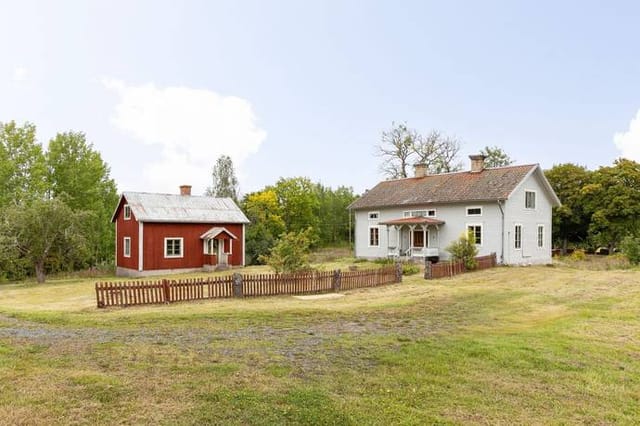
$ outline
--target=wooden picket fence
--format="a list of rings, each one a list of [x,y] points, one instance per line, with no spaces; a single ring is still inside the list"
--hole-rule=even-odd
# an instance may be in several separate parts
[[[238,297],[249,297],[322,293],[376,286],[401,282],[403,273],[399,264],[382,268],[358,271],[347,271],[313,272],[294,274],[259,274],[247,275],[235,274],[227,276],[173,280],[164,279],[160,280],[119,282],[99,282],[95,284],[97,308],[116,306],[124,307],[137,305],[158,304],[197,300]]]
[[[427,261],[425,264],[425,268],[424,277],[427,279],[433,279],[447,277],[451,277],[462,273],[467,272],[463,262],[461,261],[445,261],[434,263]],[[475,270],[480,270],[495,267],[497,264],[496,254],[492,253],[491,255],[476,257],[477,267]]]

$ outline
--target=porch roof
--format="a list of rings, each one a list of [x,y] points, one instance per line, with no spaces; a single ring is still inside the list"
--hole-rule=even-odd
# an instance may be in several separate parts
[[[441,225],[445,223],[445,222],[441,220],[428,217],[423,217],[411,217],[395,219],[382,222],[379,224],[386,225]]]
[[[228,235],[231,239],[237,239],[237,237],[232,233],[225,228],[223,227],[213,227],[199,237],[201,238],[199,239],[205,239],[205,240],[217,238],[216,237],[223,233]]]

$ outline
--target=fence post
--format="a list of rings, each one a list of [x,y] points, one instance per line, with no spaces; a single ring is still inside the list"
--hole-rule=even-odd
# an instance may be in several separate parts
[[[398,263],[397,261],[395,271],[396,277],[396,281],[397,283],[401,283],[403,274],[402,273],[402,265],[399,261]]]
[[[335,292],[339,292],[341,287],[341,270],[334,270],[333,275],[332,284],[334,293]]]
[[[424,278],[427,279],[432,279],[432,263],[430,260],[426,259],[425,258],[425,263]]]
[[[169,281],[166,279],[162,279],[162,284],[164,299],[164,303],[170,303],[171,301],[170,292]]]
[[[238,273],[234,273],[233,276],[233,297],[243,297],[243,284],[242,275]]]

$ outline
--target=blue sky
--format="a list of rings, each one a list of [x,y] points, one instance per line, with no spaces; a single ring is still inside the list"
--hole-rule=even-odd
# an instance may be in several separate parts
[[[462,159],[487,145],[499,145],[519,163],[539,163],[546,168],[558,163],[572,162],[595,168],[622,156],[640,161],[640,2],[516,2],[344,1],[217,1],[1,2],[0,16],[0,121],[35,122],[41,142],[46,143],[57,131],[82,130],[110,165],[119,190],[176,192],[179,184],[192,183],[195,193],[202,193],[209,182],[209,170],[221,153],[234,157],[243,193],[274,183],[279,177],[305,176],[330,186],[347,185],[360,192],[382,179],[374,152],[382,131],[402,120],[423,133],[436,129],[462,139]]]

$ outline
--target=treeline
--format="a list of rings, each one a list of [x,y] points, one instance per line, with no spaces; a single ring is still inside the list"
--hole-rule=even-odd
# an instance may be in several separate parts
[[[640,163],[626,159],[618,159],[610,166],[604,166],[592,171],[582,166],[570,163],[556,165],[544,173],[563,204],[553,211],[553,230],[554,244],[558,247],[565,247],[569,246],[586,249],[593,249],[603,246],[611,249],[623,246],[623,242],[636,241],[640,235]]]
[[[95,266],[104,263],[112,263],[114,252],[114,230],[110,222],[110,217],[118,198],[115,182],[110,177],[110,169],[83,133],[70,131],[57,134],[48,144],[46,149],[37,141],[35,124],[27,123],[21,126],[13,122],[0,123],[0,280],[6,279],[15,280],[35,275],[41,283],[47,273]]]
[[[346,244],[349,240],[350,231],[349,214],[346,207],[356,198],[351,187],[339,187],[335,190],[303,177],[281,178],[273,185],[267,186],[263,190],[245,195],[240,203],[243,210],[251,221],[246,233],[246,259],[249,264],[258,264],[262,263],[261,256],[266,256],[282,235],[307,231],[313,247]]]

